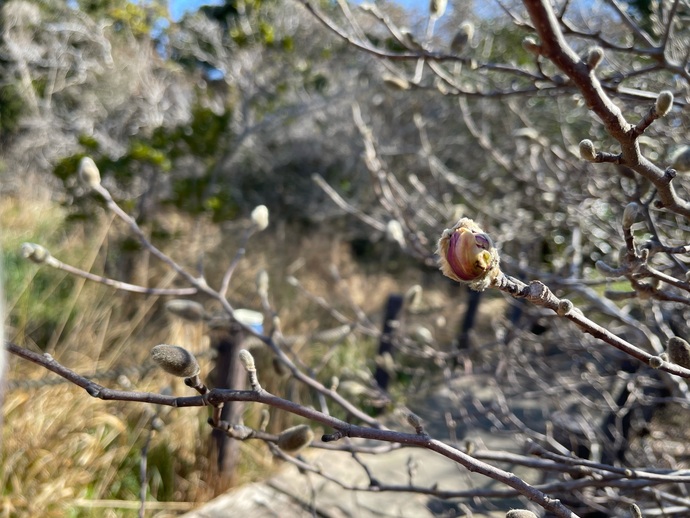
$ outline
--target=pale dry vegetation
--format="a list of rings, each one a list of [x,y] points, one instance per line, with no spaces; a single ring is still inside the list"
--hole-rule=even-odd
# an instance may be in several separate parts
[[[146,438],[153,433],[148,449],[148,471],[151,509],[157,517],[191,508],[227,488],[218,488],[205,410],[173,409],[121,402],[105,404],[98,399],[84,398],[79,389],[31,363],[11,359],[4,412],[2,471],[4,516],[136,516],[140,483],[139,464]],[[7,332],[10,339],[24,341],[37,333],[32,327],[42,307],[50,308],[46,345],[34,344],[72,369],[116,388],[183,393],[189,389],[150,364],[149,351],[155,343],[175,343],[189,348],[199,355],[203,373],[213,368],[204,324],[186,322],[164,313],[162,298],[113,293],[110,288],[77,279],[70,280],[65,274],[44,271],[25,262],[6,265],[8,310],[12,320]],[[247,249],[251,260],[240,264],[232,294],[247,307],[258,307],[254,278],[261,268],[271,272],[272,292],[286,335],[304,335],[339,324],[330,314],[284,280],[287,275],[297,276],[303,289],[348,312],[355,305],[378,323],[387,294],[404,291],[420,279],[420,272],[402,265],[393,275],[354,261],[349,245],[331,233],[306,234],[295,240],[285,232],[268,232]],[[3,198],[0,209],[3,222],[2,247],[7,250],[6,261],[14,256],[21,241],[43,241],[54,256],[95,273],[118,266],[112,251],[123,234],[106,214],[100,213],[95,221],[65,223],[66,211],[49,199],[32,197],[27,186],[20,196]],[[236,245],[240,223],[223,228],[171,212],[162,218],[172,239],[163,244],[180,262],[193,265],[202,252],[206,254],[210,280],[223,272],[221,266]],[[374,369],[375,339],[350,337],[336,348],[304,339],[295,343],[293,352],[307,362],[328,352],[327,371],[367,383],[367,371]],[[256,443],[243,443],[235,484],[266,478],[278,466],[271,452]],[[140,257],[132,276],[164,288],[171,280],[158,266]],[[451,336],[460,312],[446,308],[448,318],[439,319],[441,313],[415,317],[416,321],[433,326],[435,334]],[[427,304],[438,307],[448,288],[443,281],[424,295]],[[270,427],[277,432],[295,421],[288,414],[275,412]],[[265,381],[268,389],[284,391],[285,378],[266,376]],[[258,423],[258,409],[250,408],[244,418],[247,423]],[[256,350],[263,369],[271,371],[271,364]],[[63,303],[53,303],[58,292]]]

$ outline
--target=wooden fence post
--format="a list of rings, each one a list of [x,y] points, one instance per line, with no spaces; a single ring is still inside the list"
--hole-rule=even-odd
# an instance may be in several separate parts
[[[382,358],[385,353],[393,355],[395,336],[399,328],[399,317],[403,304],[404,297],[399,294],[393,294],[388,297],[384,314],[383,327],[377,354],[377,358]],[[382,367],[381,362],[377,362],[377,366],[374,377],[379,387],[385,391],[389,383],[390,375],[387,370]]]
[[[211,332],[211,347],[217,350],[216,364],[212,374],[212,382],[214,387],[218,388],[241,389],[245,388],[246,380],[246,372],[239,359],[238,354],[242,347],[244,332],[239,324],[234,322],[214,328]],[[213,430],[212,437],[216,447],[220,490],[225,489],[232,481],[236,468],[239,456],[239,442],[229,437],[220,430]],[[223,406],[220,419],[231,424],[240,424],[244,405],[240,402],[228,402]]]

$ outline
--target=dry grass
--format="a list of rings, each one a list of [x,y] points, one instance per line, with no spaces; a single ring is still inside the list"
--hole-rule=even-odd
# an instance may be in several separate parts
[[[69,384],[47,384],[56,377],[27,362],[12,357],[4,411],[2,466],[3,499],[0,516],[136,516],[139,485],[139,460],[155,415],[164,423],[153,435],[148,455],[149,499],[161,503],[151,508],[155,516],[172,516],[184,510],[184,505],[165,506],[163,502],[204,503],[217,492],[205,409],[156,409],[146,405],[99,401]],[[97,273],[123,267],[116,246],[123,233],[122,226],[105,215],[95,224],[65,225],[65,212],[47,199],[5,198],[0,204],[6,267],[11,269],[7,293],[10,322],[8,338],[34,350],[48,351],[64,364],[81,373],[109,373],[106,386],[155,391],[167,389],[186,394],[190,389],[154,369],[141,378],[133,369],[146,363],[150,348],[160,342],[174,343],[202,351],[209,346],[201,326],[173,321],[161,311],[163,300],[115,293],[106,287],[67,278],[63,274],[17,260],[16,251],[23,240],[44,243],[57,258]],[[271,298],[279,312],[285,334],[299,334],[337,325],[328,312],[314,305],[283,281],[287,274],[296,275],[313,294],[326,298],[347,315],[354,315],[350,300],[370,314],[379,312],[389,291],[403,291],[418,279],[412,276],[403,284],[391,275],[362,273],[352,260],[347,245],[331,237],[294,237],[268,231],[258,236],[248,247],[248,259],[240,263],[229,295],[236,307],[258,307],[253,278],[261,268],[271,274]],[[234,254],[240,223],[222,229],[170,213],[161,218],[171,239],[163,245],[181,263],[194,267],[202,250],[206,255],[206,276],[215,283]],[[346,364],[350,371],[372,366],[372,341],[354,339],[343,344],[322,374],[328,376]],[[244,444],[237,484],[264,477],[275,468],[270,454],[256,442]],[[122,269],[123,274],[159,286],[174,286],[173,276],[141,254]],[[325,347],[304,343],[295,348],[305,361],[322,356]],[[267,374],[267,388],[284,391],[283,384]],[[258,408],[249,406],[245,420],[252,425],[257,419]],[[273,428],[287,424],[286,416],[274,416]],[[336,266],[343,280],[333,283],[331,267]],[[210,369],[208,358],[201,362],[205,373]],[[293,391],[290,397],[303,397]]]

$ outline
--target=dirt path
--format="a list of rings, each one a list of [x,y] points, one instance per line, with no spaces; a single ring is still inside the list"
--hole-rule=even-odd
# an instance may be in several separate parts
[[[319,516],[332,518],[351,517],[371,518],[378,517],[420,518],[438,516],[463,516],[504,517],[507,510],[522,506],[518,499],[491,499],[490,503],[469,499],[446,501],[431,496],[408,492],[348,491],[321,477],[300,474],[294,466],[286,465],[277,475],[266,481],[241,487],[210,502],[201,508],[183,516],[187,518],[210,518],[250,516],[254,518]],[[383,454],[360,456],[370,470],[372,477],[389,485],[407,486],[410,482],[411,469],[413,485],[431,488],[436,485],[438,490],[489,489],[505,489],[488,478],[470,473],[464,468],[434,453],[419,449],[405,448]],[[423,418],[427,432],[435,438],[448,441],[449,435],[445,413],[450,410],[455,420],[464,413],[458,406],[470,396],[488,407],[496,396],[491,387],[490,378],[484,374],[459,377],[448,387],[441,387],[416,404],[411,404],[411,409]],[[469,441],[481,448],[519,453],[523,444],[512,435],[497,431],[490,420],[482,416],[473,415],[464,422],[458,422],[456,433],[461,448]],[[328,474],[354,486],[365,488],[369,487],[369,478],[361,466],[347,453],[318,450],[314,449],[305,454],[311,463],[319,466]],[[517,409],[531,426],[540,428],[541,412],[536,409]],[[530,474],[520,467],[503,464],[500,466],[531,482]],[[394,421],[387,424],[394,429],[405,430],[407,425]]]

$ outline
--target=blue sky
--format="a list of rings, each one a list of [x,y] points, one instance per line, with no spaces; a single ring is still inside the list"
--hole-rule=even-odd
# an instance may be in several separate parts
[[[170,13],[174,20],[179,20],[184,13],[188,11],[192,11],[197,9],[203,5],[217,5],[223,3],[223,0],[169,0]],[[396,0],[401,4],[410,7],[424,5],[428,3],[428,0]]]
[[[171,15],[174,20],[179,20],[186,11],[192,11],[198,9],[202,5],[222,4],[222,0],[169,0],[169,6]]]

